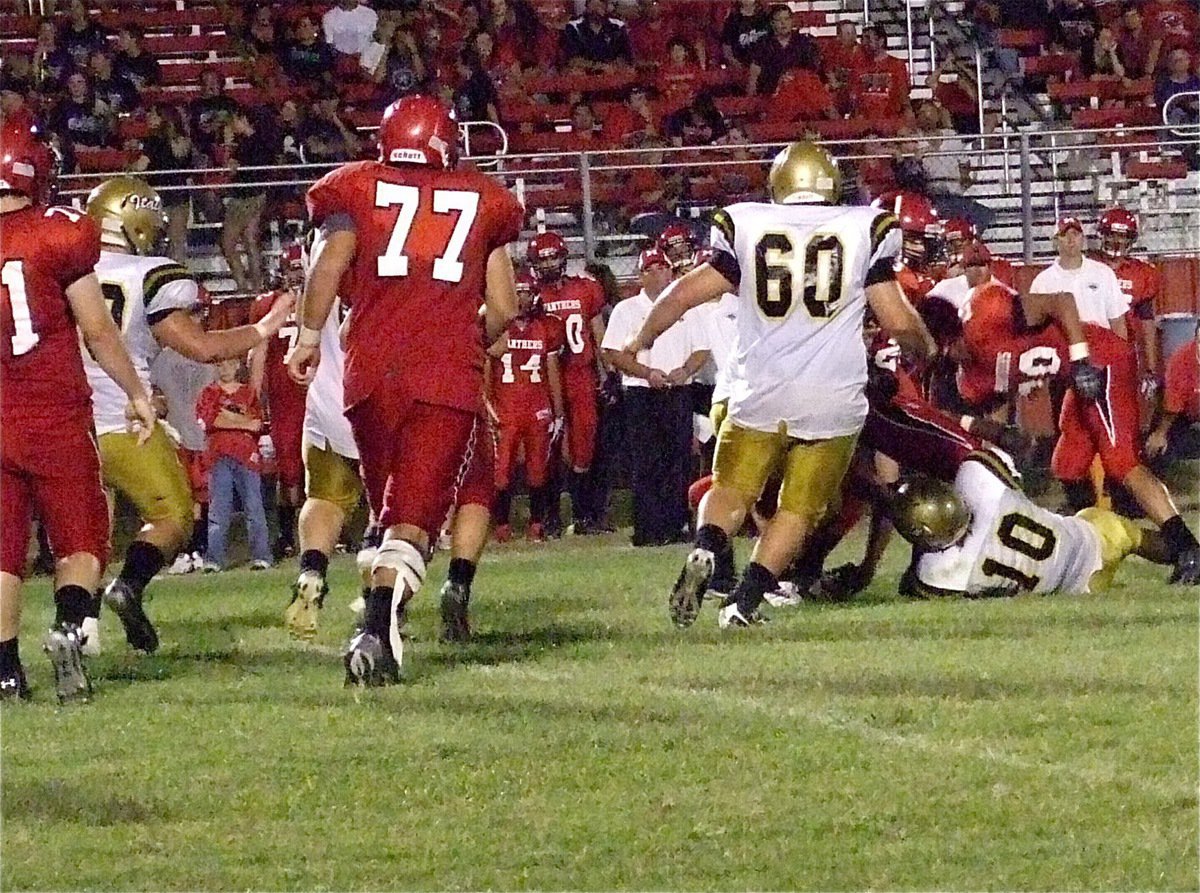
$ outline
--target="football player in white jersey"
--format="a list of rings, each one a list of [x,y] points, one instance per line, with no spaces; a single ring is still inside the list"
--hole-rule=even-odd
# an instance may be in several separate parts
[[[903,483],[891,501],[891,513],[898,532],[914,546],[913,562],[901,581],[901,593],[921,597],[953,595],[977,597],[1010,596],[1026,593],[1084,594],[1108,586],[1120,562],[1131,553],[1162,564],[1170,564],[1170,552],[1160,532],[1142,528],[1109,510],[1093,507],[1067,518],[1040,507],[1022,493],[1006,467],[989,454],[973,453],[963,462],[952,484],[929,477],[919,476]]]
[[[840,206],[841,176],[835,160],[821,148],[802,141],[788,146],[776,157],[768,178],[772,203],[739,203],[716,212],[712,234],[713,258],[670,285],[626,350],[642,351],[688,310],[731,291],[737,293],[737,348],[731,364],[728,412],[718,435],[713,486],[700,505],[696,542],[670,598],[670,614],[678,627],[691,625],[718,561],[722,577],[733,567],[731,539],[772,473],[782,473],[777,513],[759,540],[736,588],[725,600],[717,617],[721,628],[754,624],[764,594],[779,587],[777,579],[836,499],[867,412],[867,362],[861,333],[868,303],[879,322],[913,357],[928,358],[935,351],[932,338],[896,283],[894,265],[901,246],[901,232],[892,214],[872,208]]]
[[[158,194],[142,180],[123,176],[107,180],[90,192],[85,209],[100,227],[102,249],[96,271],[103,293],[140,376],[149,388],[149,367],[164,345],[199,363],[244,356],[259,342],[275,333],[286,318],[287,304],[278,305],[256,325],[206,333],[190,312],[199,302],[198,283],[186,268],[162,254],[167,223]],[[192,533],[193,515],[189,480],[165,428],[160,423],[143,446],[126,427],[124,394],[96,363],[85,357],[86,372],[93,392],[93,408],[105,487],[121,492],[136,506],[144,525],[127,550],[122,571],[104,591],[104,600],[121,619],[130,646],[150,653],[158,647],[158,636],[142,607],[142,594],[150,579],[170,561]],[[89,650],[98,649],[98,636],[89,636]]]

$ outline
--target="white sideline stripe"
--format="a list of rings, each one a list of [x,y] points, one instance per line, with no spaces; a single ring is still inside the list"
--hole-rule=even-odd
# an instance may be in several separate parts
[[[979,739],[959,744],[933,738],[921,733],[903,734],[879,728],[856,718],[826,710],[812,710],[774,705],[759,698],[730,694],[718,691],[643,684],[639,690],[664,698],[679,697],[708,702],[728,712],[754,712],[778,721],[805,722],[836,731],[849,733],[874,744],[903,747],[937,756],[965,757],[1024,771],[1039,773],[1053,777],[1070,776],[1091,787],[1102,788],[1121,783],[1138,792],[1166,800],[1196,796],[1196,787],[1184,781],[1177,785],[1151,780],[1121,772],[1113,768],[1089,768],[1054,762],[1040,762],[1006,752]],[[572,674],[536,668],[510,665],[479,665],[464,668],[482,673],[506,675],[546,683],[564,683],[577,681]]]

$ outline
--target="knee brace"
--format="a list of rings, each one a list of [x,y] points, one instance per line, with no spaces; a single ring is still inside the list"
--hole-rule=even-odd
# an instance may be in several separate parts
[[[377,550],[371,566],[372,572],[382,569],[392,570],[397,573],[396,590],[405,589],[414,594],[423,584],[426,571],[426,562],[420,551],[412,544],[400,539],[390,539],[384,541]]]

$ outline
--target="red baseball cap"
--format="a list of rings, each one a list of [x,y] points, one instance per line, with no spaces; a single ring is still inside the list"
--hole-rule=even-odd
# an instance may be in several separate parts
[[[642,272],[653,266],[658,265],[669,267],[670,263],[665,254],[656,247],[651,247],[643,250],[639,256],[639,272]]]
[[[962,251],[962,266],[983,265],[990,265],[992,258],[989,250],[982,242],[976,241],[972,241],[965,246]]]
[[[1059,219],[1056,229],[1056,235],[1061,235],[1073,228],[1081,233],[1085,232],[1082,222],[1077,218],[1073,216],[1066,216]]]

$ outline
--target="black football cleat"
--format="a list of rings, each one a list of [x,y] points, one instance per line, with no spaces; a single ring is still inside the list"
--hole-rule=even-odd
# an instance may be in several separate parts
[[[91,683],[83,664],[82,641],[82,633],[77,625],[64,622],[55,626],[49,631],[43,644],[43,649],[50,659],[54,673],[56,692],[60,702],[85,701],[91,697]]]
[[[714,556],[712,552],[706,549],[695,548],[689,554],[670,595],[668,607],[672,622],[679,628],[686,628],[692,625],[699,613],[704,595],[708,589],[713,574]]]
[[[387,641],[366,630],[358,630],[348,644],[344,656],[344,664],[346,672],[345,686],[376,687],[398,684],[400,680],[400,668]]]
[[[1200,549],[1194,548],[1182,551],[1176,558],[1173,572],[1170,578],[1170,584],[1191,585],[1200,585]]]
[[[22,665],[18,664],[0,676],[0,702],[5,702],[31,699],[32,695]]]
[[[157,634],[142,605],[142,597],[136,594],[118,577],[110,583],[103,595],[103,600],[117,615],[123,625],[128,643],[132,648],[151,654],[157,649],[159,642]]]
[[[447,580],[442,588],[440,595],[441,623],[440,640],[446,643],[464,643],[469,641],[471,635],[468,611],[470,592],[466,587]]]

